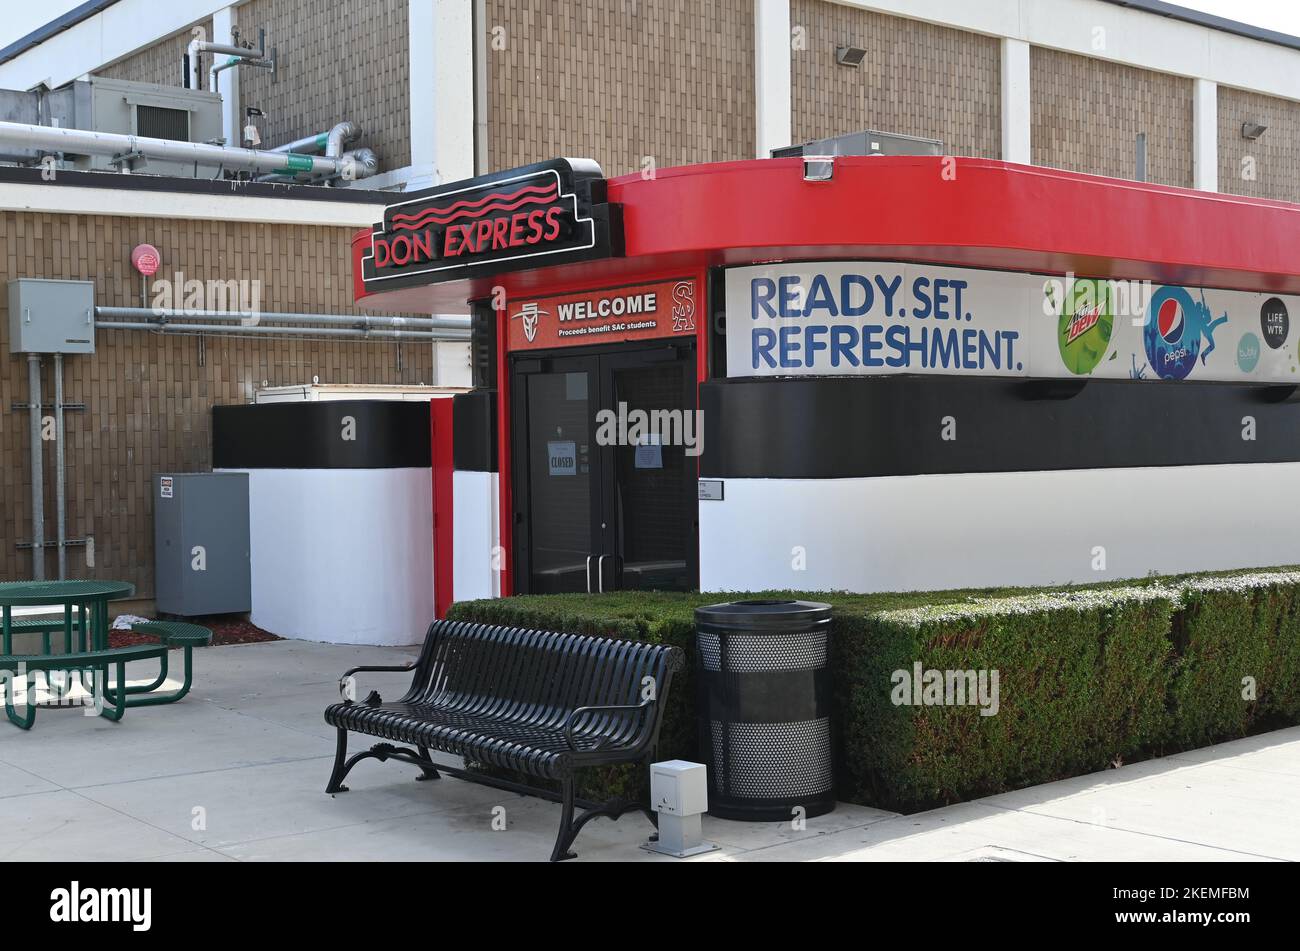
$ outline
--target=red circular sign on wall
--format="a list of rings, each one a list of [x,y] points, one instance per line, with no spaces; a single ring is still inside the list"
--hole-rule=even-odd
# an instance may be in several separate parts
[[[133,249],[131,256],[131,263],[139,273],[145,276],[151,276],[158,271],[160,264],[160,253],[155,247],[149,244],[140,244]]]

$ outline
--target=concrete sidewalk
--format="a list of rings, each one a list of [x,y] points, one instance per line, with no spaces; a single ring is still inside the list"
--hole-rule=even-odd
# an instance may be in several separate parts
[[[322,709],[336,697],[336,677],[352,665],[402,663],[415,649],[366,648],[284,641],[196,650],[194,691],[178,705],[130,710],[120,725],[73,710],[41,710],[30,733],[0,723],[0,861],[78,860],[492,860],[544,861],[550,853],[559,819],[559,806],[452,779],[415,783],[416,769],[402,763],[363,762],[347,779],[352,791],[332,797],[323,792],[333,758],[333,730],[322,720]],[[1300,727],[911,816],[846,804],[797,831],[782,823],[738,823],[706,818],[705,832],[722,850],[690,861],[769,860],[941,860],[972,861],[1300,859],[1300,823],[1295,822],[1295,804],[1300,801]],[[651,829],[642,816],[631,813],[615,823],[600,818],[586,827],[575,845],[580,861],[677,861],[637,849]],[[377,675],[363,682],[391,697],[405,687],[404,675]]]

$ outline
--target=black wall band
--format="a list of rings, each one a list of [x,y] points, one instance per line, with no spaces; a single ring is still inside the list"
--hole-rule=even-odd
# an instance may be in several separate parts
[[[300,469],[344,468],[361,469],[431,467],[430,409],[426,401],[370,400],[281,403],[213,407],[213,468],[257,468]]]
[[[453,399],[453,468],[458,471],[476,471],[495,472],[498,468],[496,419],[496,389],[482,389],[456,395]],[[522,420],[516,424],[523,425]]]
[[[829,717],[830,680],[828,667],[813,669],[754,671],[701,671],[708,702],[706,708],[710,717],[721,717],[730,722],[769,723],[804,722]]]
[[[1218,383],[1160,382],[1116,380],[1030,381],[932,375],[853,378],[738,379],[706,382],[700,389],[705,434],[700,476],[747,478],[823,478],[1300,461],[1300,402],[1286,402],[1294,389]],[[1247,417],[1253,418],[1254,440],[1243,439]],[[947,417],[956,439],[944,439]]]

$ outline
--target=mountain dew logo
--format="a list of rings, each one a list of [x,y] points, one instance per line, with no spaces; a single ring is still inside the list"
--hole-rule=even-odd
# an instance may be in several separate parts
[[[1109,348],[1113,327],[1113,303],[1107,281],[1075,279],[1066,291],[1058,326],[1058,344],[1064,365],[1074,374],[1083,375],[1089,374],[1099,365]]]

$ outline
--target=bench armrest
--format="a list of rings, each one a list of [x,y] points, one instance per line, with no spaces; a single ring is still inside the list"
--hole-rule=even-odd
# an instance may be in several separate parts
[[[405,665],[387,666],[360,666],[352,668],[344,672],[339,679],[339,691],[341,696],[345,694],[347,680],[355,674],[363,672],[409,672],[415,669],[416,661]],[[350,702],[345,696],[345,702]]]
[[[566,742],[571,749],[576,751],[578,747],[574,743],[573,732],[578,720],[583,714],[597,712],[626,713],[642,712],[656,701],[652,699],[648,699],[636,705],[606,705],[586,706],[578,708],[569,715],[564,728],[564,735]],[[601,739],[590,749],[599,750],[604,744],[605,740]]]

